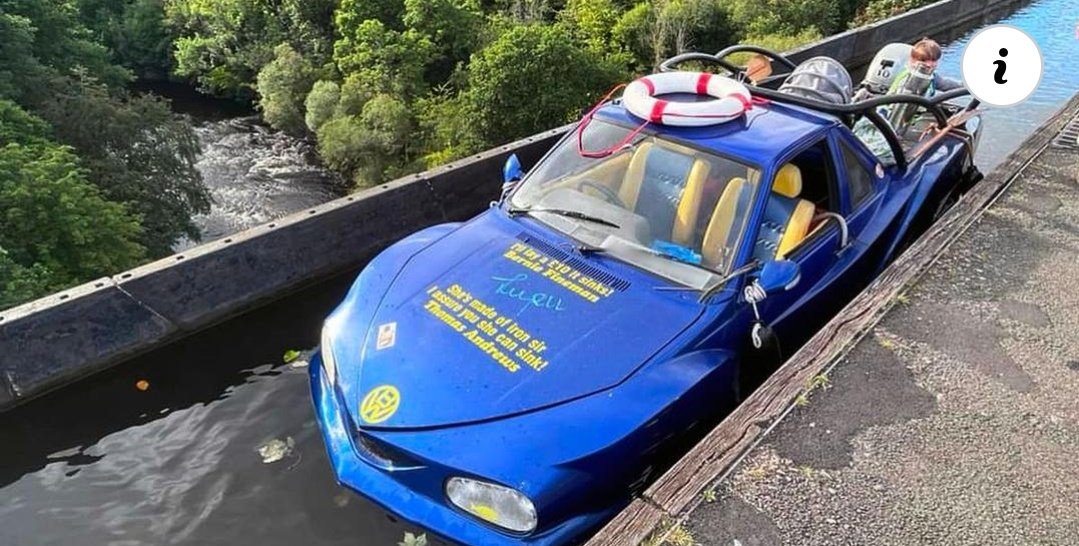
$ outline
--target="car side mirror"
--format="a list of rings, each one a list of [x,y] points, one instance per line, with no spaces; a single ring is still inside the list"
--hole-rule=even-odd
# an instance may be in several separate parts
[[[796,286],[800,279],[800,267],[794,262],[783,259],[766,262],[762,268],[757,283],[764,292],[769,293],[789,290]]]
[[[502,187],[502,199],[511,191],[522,178],[524,173],[519,159],[516,154],[511,154],[507,159],[504,165],[503,172],[504,183]]]

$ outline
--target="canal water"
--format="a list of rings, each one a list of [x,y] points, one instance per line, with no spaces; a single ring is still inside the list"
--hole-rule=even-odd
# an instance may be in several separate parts
[[[984,108],[983,119],[985,128],[976,157],[976,163],[984,173],[988,173],[1079,90],[1079,73],[1075,61],[1079,56],[1079,0],[1038,0],[1016,11],[999,22],[1019,28],[1031,36],[1040,47],[1044,62],[1042,79],[1036,91],[1024,102],[1010,108]],[[938,71],[961,80],[960,68],[963,50],[977,31],[970,31],[946,44]]]
[[[306,372],[302,365],[283,363],[285,351],[314,346],[322,318],[345,292],[352,275],[345,275],[218,327],[0,415],[0,545],[76,544],[129,546],[171,544],[194,545],[395,545],[410,528],[389,518],[373,504],[335,485],[311,410]],[[1079,10],[1074,0],[1040,0],[1008,16],[1003,22],[1019,26],[1036,37],[1046,57],[1046,72],[1036,95],[1013,109],[986,112],[986,128],[977,162],[988,172],[1079,88],[1079,73],[1066,64],[1079,48],[1075,33]],[[949,44],[942,69],[957,75],[960,52],[969,34]],[[257,139],[241,119],[237,137],[229,137],[230,128],[210,129],[209,140]],[[263,213],[240,206],[243,218],[221,222],[240,224]],[[246,155],[237,169],[251,173],[258,160]],[[223,154],[214,161],[227,166],[230,160]]]

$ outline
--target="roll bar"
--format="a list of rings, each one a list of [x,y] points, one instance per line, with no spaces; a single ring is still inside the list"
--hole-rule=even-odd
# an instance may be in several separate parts
[[[776,102],[791,104],[840,117],[851,127],[858,116],[863,116],[870,120],[884,136],[896,160],[898,167],[905,170],[908,162],[898,136],[890,125],[877,110],[879,107],[894,104],[913,104],[921,107],[933,115],[938,127],[946,127],[948,116],[942,105],[947,101],[971,94],[964,88],[956,89],[930,97],[906,94],[886,95],[848,104],[835,104],[781,92],[761,85],[780,80],[790,74],[797,66],[793,61],[778,53],[759,46],[749,45],[733,45],[713,54],[698,52],[683,53],[667,59],[658,66],[661,72],[675,71],[678,65],[688,62],[706,62],[720,66],[745,83],[751,94]],[[787,72],[773,75],[760,84],[746,83],[746,69],[725,60],[728,55],[744,52],[762,54],[787,68]]]

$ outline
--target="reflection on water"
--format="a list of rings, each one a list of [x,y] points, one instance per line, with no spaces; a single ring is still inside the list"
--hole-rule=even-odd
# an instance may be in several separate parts
[[[1079,71],[1074,68],[1074,60],[1079,53],[1079,40],[1076,35],[1076,26],[1079,22],[1079,3],[1075,0],[1038,0],[1016,11],[999,22],[1019,28],[1031,36],[1040,47],[1044,61],[1042,80],[1034,94],[1023,103],[1007,108],[985,106],[983,116],[984,130],[976,157],[976,163],[983,172],[987,174],[1079,90]],[[976,31],[972,31],[947,44],[938,71],[960,79],[962,52]]]
[[[253,116],[228,119],[195,122],[195,128],[202,150],[197,166],[214,200],[209,214],[196,217],[196,222],[203,234],[203,241],[211,241],[308,207],[316,206],[339,196],[342,190],[341,179],[321,166],[312,143],[270,129]],[[174,249],[179,251],[192,245],[191,241],[183,241]]]
[[[163,544],[313,544],[397,544],[405,529],[391,522],[372,505],[335,484],[311,409],[306,369],[282,363],[282,355],[288,349],[314,345],[321,319],[346,290],[352,274],[190,339],[89,380],[0,415],[0,544],[158,545]],[[141,379],[150,383],[144,392],[134,386]]]

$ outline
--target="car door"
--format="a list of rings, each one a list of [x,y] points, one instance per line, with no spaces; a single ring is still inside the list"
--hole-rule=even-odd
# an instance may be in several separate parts
[[[880,205],[883,180],[866,166],[867,158],[859,156],[858,150],[842,140],[842,136],[833,133],[795,153],[788,161],[799,167],[803,174],[803,197],[812,201],[816,209],[815,223],[806,239],[784,257],[799,264],[800,279],[797,285],[787,291],[768,295],[761,305],[762,319],[772,326],[778,336],[784,353],[788,356],[846,304],[859,289],[867,268],[866,251],[872,246],[863,237],[873,225],[874,213]]]

